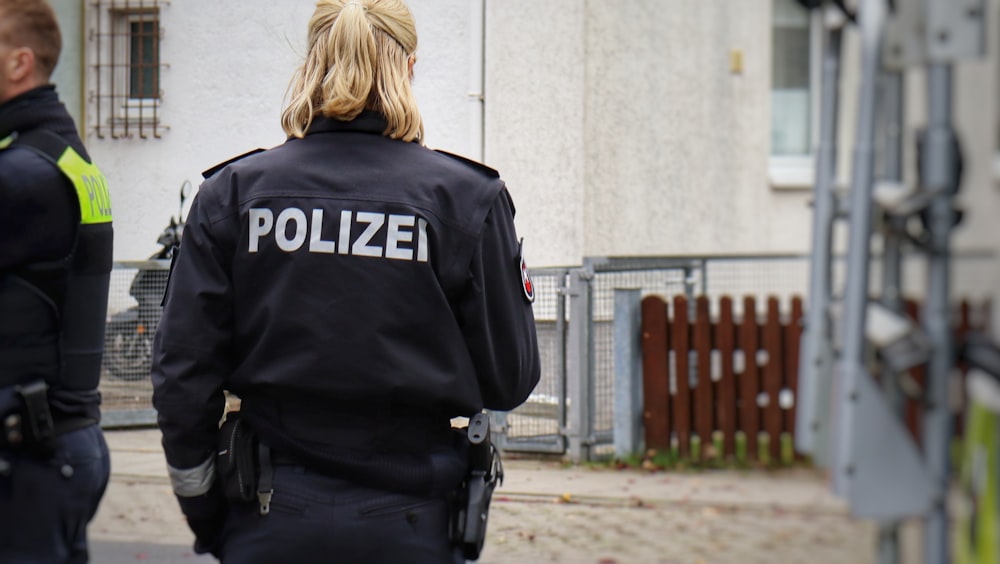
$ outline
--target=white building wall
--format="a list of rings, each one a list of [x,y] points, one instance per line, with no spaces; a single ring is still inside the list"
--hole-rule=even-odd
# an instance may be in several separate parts
[[[428,146],[474,156],[485,142],[485,162],[499,169],[515,198],[519,234],[525,237],[531,266],[579,264],[583,256],[723,253],[806,252],[810,245],[810,190],[775,187],[769,182],[770,80],[770,0],[686,0],[671,3],[668,11],[660,0],[595,1],[590,0],[410,0],[420,37],[414,83],[426,123]],[[116,216],[116,260],[142,259],[156,250],[155,238],[177,208],[177,190],[185,179],[198,184],[201,170],[247,150],[282,143],[279,115],[287,83],[304,50],[306,28],[314,0],[213,0],[174,0],[162,4],[162,121],[169,128],[160,139],[110,140],[94,136],[94,112],[85,115],[86,142],[110,180]],[[999,245],[994,219],[1000,205],[992,168],[996,143],[997,51],[994,32],[991,60],[962,64],[957,73],[956,115],[967,151],[964,199],[970,215],[957,237],[962,246]],[[855,114],[857,45],[848,39],[842,114],[841,181],[848,182]],[[474,55],[475,4],[485,1],[485,140],[476,139]],[[920,97],[912,98],[908,115],[912,127],[921,121]],[[738,72],[729,66],[734,52],[743,58]],[[911,93],[920,92],[922,81],[911,76]]]
[[[769,2],[677,2],[666,11],[658,1],[601,2],[506,0],[489,4],[487,115],[488,160],[499,167],[516,193],[520,209],[519,224],[524,234],[544,242],[533,250],[536,264],[578,264],[583,256],[756,252],[779,250],[808,250],[807,192],[774,191],[768,184],[770,52]],[[744,64],[743,72],[730,72],[730,53],[741,50]]]
[[[654,0],[621,3],[589,2],[587,80],[587,255],[725,253],[803,249],[801,238],[782,236],[802,230],[802,198],[796,194],[774,192],[767,184],[768,145],[770,136],[770,32],[768,3],[760,0],[741,2],[708,1],[672,3],[669,10]],[[743,71],[732,72],[729,57],[735,49],[743,54]]]
[[[578,265],[585,254],[586,165],[585,152],[587,140],[585,98],[586,94],[585,69],[586,56],[584,3],[577,0],[495,0],[487,2],[486,149],[486,162],[499,169],[508,186],[517,207],[516,221],[519,234],[524,237],[529,266]]]

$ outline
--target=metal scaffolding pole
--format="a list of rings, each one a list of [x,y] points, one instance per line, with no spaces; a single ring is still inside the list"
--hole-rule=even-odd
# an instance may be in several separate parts
[[[841,51],[842,28],[838,25],[826,29],[824,35],[821,96],[820,138],[817,154],[813,210],[812,256],[810,270],[809,306],[807,310],[802,341],[803,352],[800,358],[800,375],[799,393],[802,407],[797,412],[795,440],[797,451],[811,454],[816,465],[825,466],[829,463],[828,422],[830,381],[832,377],[834,357],[829,307],[832,299],[832,238],[837,205],[834,193]]]
[[[855,472],[851,443],[855,439],[847,428],[855,418],[856,403],[859,396],[859,380],[868,377],[864,370],[865,331],[869,284],[870,241],[873,201],[874,134],[877,82],[880,65],[886,6],[883,0],[863,0],[858,11],[862,46],[861,61],[861,79],[858,98],[857,127],[853,160],[849,214],[850,228],[843,312],[840,329],[841,352],[834,381],[834,405],[840,411],[835,415],[838,422],[834,461],[840,465],[832,472],[834,489],[843,495],[847,490],[847,483]]]
[[[903,150],[904,82],[902,72],[884,71],[881,78],[880,114],[885,144],[882,153],[881,165],[883,181],[899,183],[903,182]],[[905,227],[905,219],[889,214],[883,214],[883,246],[881,303],[893,312],[902,313],[902,251],[903,241],[902,232]],[[878,538],[878,563],[883,564],[896,564],[901,561],[899,542],[899,520],[880,522]],[[886,373],[881,380],[882,390],[892,411],[901,419],[904,404],[897,374]]]
[[[958,185],[957,171],[958,155],[951,122],[952,98],[952,69],[948,63],[933,63],[928,70],[928,125],[922,147],[921,164],[922,191],[934,195],[928,209],[927,229],[929,233],[928,290],[923,317],[923,327],[933,346],[927,368],[926,403],[922,429],[926,462],[934,485],[933,504],[925,519],[925,562],[947,562],[949,554],[947,509],[947,493],[950,476],[950,442],[952,435],[952,416],[949,399],[949,381],[955,361],[955,350],[950,324],[950,312],[948,300],[950,293],[950,239],[954,221],[953,197]]]

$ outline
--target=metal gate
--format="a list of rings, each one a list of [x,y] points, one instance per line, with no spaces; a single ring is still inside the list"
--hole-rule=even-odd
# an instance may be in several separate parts
[[[511,412],[496,412],[492,413],[493,425],[499,432],[494,436],[499,448],[509,451],[561,454],[565,452],[567,427],[567,331],[569,320],[567,285],[571,270],[567,268],[531,269],[531,276],[535,289],[536,300],[533,305],[541,362],[541,378],[535,389],[524,404]]]
[[[613,341],[614,289],[623,287],[640,288],[647,292],[684,293],[692,296],[703,279],[704,261],[686,258],[677,259],[667,258],[615,259],[586,259],[582,267],[531,270],[537,297],[534,306],[542,365],[540,382],[525,404],[508,413],[493,413],[493,419],[499,435],[499,447],[506,451],[565,454],[574,462],[612,453],[614,390]]]

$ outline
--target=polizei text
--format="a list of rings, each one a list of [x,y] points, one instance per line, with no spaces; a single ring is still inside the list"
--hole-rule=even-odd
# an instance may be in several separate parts
[[[305,249],[311,253],[348,255],[408,261],[428,262],[427,220],[412,215],[346,210],[330,214],[322,209],[314,209],[309,213],[299,208],[289,207],[277,213],[268,208],[249,208],[248,253],[257,253],[260,248],[261,240],[272,237],[278,249],[290,253]],[[335,232],[337,237],[330,238]]]

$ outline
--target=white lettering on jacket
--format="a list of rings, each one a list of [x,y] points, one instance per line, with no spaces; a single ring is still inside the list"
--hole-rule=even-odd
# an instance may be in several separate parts
[[[275,212],[268,208],[253,208],[249,209],[248,234],[248,253],[259,253],[262,239],[272,238],[278,249],[288,253],[297,252],[305,246],[309,253],[347,255],[384,258],[395,260],[425,262],[429,260],[427,228],[427,220],[412,215],[343,210],[339,215],[339,225],[332,225],[333,221],[322,209],[314,209],[308,214],[300,208],[290,207],[280,211],[275,219]],[[324,231],[328,235],[336,233],[337,239],[324,239]],[[384,246],[379,244],[384,239]]]

